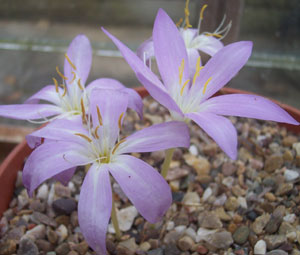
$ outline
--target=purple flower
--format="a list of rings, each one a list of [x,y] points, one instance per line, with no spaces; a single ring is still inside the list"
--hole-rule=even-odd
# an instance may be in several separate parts
[[[197,29],[191,27],[189,23],[189,18],[188,1],[186,2],[185,13],[186,17],[185,18],[184,26],[179,27],[179,32],[184,41],[188,56],[189,63],[190,73],[193,76],[196,70],[195,68],[199,57],[200,56],[199,51],[203,52],[211,56],[212,56],[225,46],[223,44],[221,41],[226,35],[229,31],[231,27],[231,22],[223,28],[226,16],[225,15],[222,21],[218,27],[213,33],[205,32],[200,34],[200,30],[201,22],[203,19],[203,13],[207,5],[204,5],[200,13],[199,24]],[[154,51],[154,46],[152,37],[151,37],[140,45],[140,46],[137,50],[137,55],[143,60],[147,62],[150,58],[155,56]],[[181,24],[177,24],[178,27]]]
[[[160,80],[143,62],[140,58],[116,38],[104,29],[103,30],[113,41],[119,49],[128,63],[135,72],[140,82],[142,83],[152,96],[169,110],[174,119],[185,121],[193,120],[196,123],[215,141],[230,158],[235,159],[237,155],[237,135],[236,130],[231,122],[221,115],[227,116],[230,115],[268,120],[298,125],[299,123],[280,107],[272,102],[259,96],[242,94],[218,96],[219,97],[210,98],[238,73],[247,61],[252,51],[252,42],[245,41],[229,44],[217,52],[207,63],[203,68],[198,61],[193,79],[190,80],[188,56],[184,42],[176,26],[165,12],[160,8],[156,18],[153,31],[153,40],[155,55],[158,66],[164,85]]]
[[[48,121],[47,117],[54,116],[52,119],[59,118],[65,118],[77,115],[81,115],[88,111],[88,97],[93,88],[107,88],[120,90],[125,92],[130,97],[129,106],[136,111],[142,117],[142,110],[143,106],[141,98],[136,91],[127,88],[119,82],[117,80],[105,78],[95,80],[92,82],[85,88],[85,84],[91,68],[92,60],[92,49],[88,38],[84,35],[78,35],[72,41],[65,56],[66,57],[64,65],[64,74],[61,73],[57,67],[57,73],[61,76],[63,82],[60,86],[55,78],[54,80],[55,85],[48,85],[26,100],[25,104],[15,105],[4,105],[0,106],[0,116],[16,119],[34,120],[41,119]],[[47,101],[48,103],[39,104],[39,100]]]
[[[183,122],[173,121],[152,126],[139,131],[123,139],[118,136],[128,104],[128,98],[124,92],[115,90],[94,89],[90,97],[91,125],[87,123],[88,129],[83,126],[79,117],[72,120],[61,119],[50,123],[46,128],[36,131],[33,135],[48,138],[57,139],[57,141],[49,140],[35,149],[26,162],[23,172],[23,182],[30,195],[45,180],[76,166],[81,165],[91,164],[81,188],[78,209],[80,228],[88,243],[99,254],[106,254],[105,238],[112,207],[112,194],[109,174],[111,174],[119,184],[124,192],[144,218],[152,223],[157,222],[170,206],[172,200],[169,185],[157,171],[142,160],[126,154],[134,152],[148,152],[176,147],[189,147],[189,134],[187,125]]]

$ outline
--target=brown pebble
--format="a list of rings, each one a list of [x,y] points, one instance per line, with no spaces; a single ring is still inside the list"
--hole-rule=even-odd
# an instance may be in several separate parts
[[[57,225],[61,225],[62,224],[66,226],[67,227],[69,225],[70,221],[70,217],[66,215],[61,215],[57,217],[56,216],[55,220],[57,224]]]
[[[63,243],[59,245],[55,250],[55,252],[59,255],[67,255],[69,253],[70,249],[68,243]]]
[[[35,241],[36,244],[40,252],[41,251],[48,252],[53,250],[54,247],[53,246],[50,242],[47,241],[42,239],[39,239]]]
[[[264,168],[265,170],[266,171],[270,173],[276,170],[277,169],[281,168],[281,167],[283,164],[283,159],[282,155],[279,155],[276,154],[272,155],[268,158],[266,159]]]
[[[271,202],[272,202],[276,201],[276,197],[273,193],[269,192],[266,192],[268,193],[264,193],[266,194],[264,195],[267,200]]]
[[[286,150],[283,155],[283,158],[285,162],[289,162],[293,161],[294,157],[292,152],[290,150]]]
[[[7,255],[12,254],[16,252],[17,242],[16,240],[7,240],[5,241],[0,243],[0,254],[5,255]]]
[[[58,240],[58,236],[56,232],[49,228],[48,228],[46,232],[47,238],[48,239],[50,243],[55,244],[56,244],[57,240]]]
[[[199,245],[196,250],[196,252],[197,252],[202,255],[204,255],[208,253],[208,249],[205,247],[201,245]]]
[[[89,246],[86,241],[83,241],[77,244],[70,242],[69,243],[70,249],[75,251],[79,253],[80,255],[84,255],[87,251],[89,247]]]
[[[228,231],[232,233],[234,233],[236,231],[237,227],[238,226],[234,223],[230,223],[228,226]]]
[[[180,249],[180,250],[185,251],[187,251],[191,249],[194,245],[195,244],[193,240],[190,236],[184,236],[178,240],[177,244]]]

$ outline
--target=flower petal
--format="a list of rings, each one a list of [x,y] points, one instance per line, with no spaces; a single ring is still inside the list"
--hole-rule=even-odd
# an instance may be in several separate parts
[[[184,122],[176,121],[172,121],[164,123],[153,125],[136,132],[126,138],[125,142],[121,143],[116,152],[120,154],[126,153],[137,152],[149,152],[168,149],[169,148],[185,147],[189,147],[190,139],[188,126]]]
[[[202,111],[214,113],[220,115],[235,116],[253,118],[265,120],[288,123],[290,124],[299,125],[297,121],[284,110],[279,106],[271,101],[260,96],[255,95],[243,94],[234,94],[230,95],[226,95],[214,97],[209,99],[200,105]]]
[[[179,67],[184,59],[184,67],[182,81],[183,83],[189,79],[189,65],[187,53],[185,44],[183,39],[175,24],[163,9],[159,9],[155,21],[153,31],[153,38],[154,50],[158,68],[165,85],[169,91],[173,91],[173,87],[180,88],[179,83]]]
[[[23,182],[29,193],[31,197],[33,192],[42,182],[62,172],[63,171],[76,166],[84,164],[90,159],[85,155],[86,149],[82,146],[74,144],[76,143],[65,142],[61,142],[49,141],[41,145],[34,150],[29,157],[26,162],[23,171]]]
[[[187,49],[188,56],[189,60],[189,65],[190,77],[192,80],[196,71],[197,62],[200,55],[198,51],[199,50],[193,49]],[[200,60],[200,67],[201,65],[201,58]]]
[[[152,223],[159,221],[168,209],[172,202],[171,191],[169,185],[157,171],[149,165],[143,161],[134,157],[126,155],[117,156],[116,163],[109,164],[109,170],[119,184],[126,195],[145,219]]]
[[[128,107],[132,109],[138,113],[141,119],[143,115],[143,104],[142,99],[137,92],[133,89],[128,88],[118,81],[114,79],[106,78],[103,78],[95,80],[88,85],[86,89],[88,94],[88,96],[91,92],[91,90],[95,88],[110,89],[120,90],[128,95]]]
[[[137,50],[137,55],[141,60],[145,62],[146,61],[153,57],[154,57],[154,49],[153,40],[151,36],[150,38],[145,41],[141,44]]]
[[[94,163],[89,170],[86,175],[83,183],[81,189],[78,206],[78,217],[80,229],[90,247],[98,254],[106,254],[106,235],[108,224],[110,218],[112,205],[112,194],[109,173],[107,169],[107,165],[100,166]]]
[[[218,52],[218,51],[224,47],[223,43],[218,39],[212,36],[202,35],[198,35],[200,36],[195,37],[191,43],[191,47],[198,50],[202,51],[207,54],[211,56],[212,56]]]
[[[121,125],[127,110],[128,102],[128,98],[126,94],[118,90],[104,89],[93,89],[90,98],[90,105],[92,116],[93,126],[94,128],[100,124],[100,127],[98,133],[101,138],[101,142],[105,143],[107,145],[112,148],[116,141],[119,134],[119,125]],[[101,116],[101,121],[99,120],[98,116],[98,112],[97,108],[98,108]],[[102,125],[99,123],[102,121]]]
[[[53,105],[47,104],[21,104],[19,105],[1,105],[0,108],[0,116],[14,119],[29,120],[41,119],[46,118],[50,116],[61,114],[62,112],[61,108],[58,107]]]
[[[63,171],[58,174],[57,174],[54,176],[52,178],[60,182],[64,185],[67,185],[71,179],[75,172],[76,168],[77,167],[74,167]]]
[[[92,50],[89,39],[85,36],[85,35],[81,34],[75,37],[72,41],[68,48],[67,55],[76,68],[76,72],[81,80],[82,84],[85,84],[86,81],[90,71],[92,62]],[[67,83],[72,80],[73,76],[72,71],[74,71],[67,59],[65,59],[64,66],[64,73],[65,75],[68,79]]]
[[[203,112],[197,113],[189,113],[185,115],[194,121],[210,136],[231,159],[236,159],[237,153],[237,134],[236,130],[231,121],[226,118],[211,113]]]
[[[38,104],[40,100],[45,100],[57,105],[60,105],[60,99],[57,92],[56,93],[55,86],[53,85],[49,85],[47,86],[46,86],[29,98],[25,101],[25,104]],[[58,88],[60,92],[60,94],[63,94],[63,90],[62,88]]]
[[[248,41],[242,41],[227,45],[217,52],[207,63],[200,73],[200,77],[196,81],[196,82],[189,92],[192,94],[196,93],[200,94],[202,101],[208,98],[214,94],[219,90],[236,75],[239,70],[244,66],[251,54],[252,48],[252,42]],[[211,78],[205,90],[203,85]]]

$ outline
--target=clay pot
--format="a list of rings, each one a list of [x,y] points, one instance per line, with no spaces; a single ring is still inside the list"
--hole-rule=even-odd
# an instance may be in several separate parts
[[[3,162],[0,166],[0,192],[1,196],[0,203],[0,217],[7,208],[13,194],[16,177],[19,170],[22,170],[25,158],[29,156],[32,150],[27,145],[26,141],[24,141],[16,147],[8,156]],[[300,122],[300,111],[292,107],[287,105],[281,104],[275,101],[278,104],[283,108],[290,114],[298,121]],[[216,95],[225,94],[235,94],[239,93],[246,94],[244,93],[250,94],[250,93],[243,91],[230,88],[224,88]],[[300,133],[300,126],[297,126],[285,124],[279,124],[285,126],[289,130],[295,133]],[[143,97],[148,96],[148,92],[142,87],[140,87],[135,90]]]

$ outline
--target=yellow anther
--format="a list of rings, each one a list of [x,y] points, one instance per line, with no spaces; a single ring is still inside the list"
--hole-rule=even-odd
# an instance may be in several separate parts
[[[183,75],[184,69],[184,59],[182,59],[181,65],[179,67],[179,84],[183,83],[182,82]]]
[[[203,89],[203,96],[205,94],[208,83],[211,81],[212,77],[210,77],[205,83]]]
[[[81,98],[81,106],[82,116],[82,120],[85,121],[86,119],[86,114],[84,105],[83,98]]]
[[[56,66],[56,70],[58,74],[63,80],[67,80],[68,78],[61,73],[58,67],[59,66]]]
[[[182,97],[184,89],[189,82],[191,80],[187,80],[183,85],[180,91],[180,94]]]
[[[84,90],[82,85],[81,84],[81,79],[78,79],[78,80],[77,84],[80,89],[83,90]]]
[[[113,155],[119,146],[121,144],[127,140],[125,139],[123,139],[121,140],[117,143],[112,151],[112,153]]]
[[[119,116],[118,124],[120,130],[121,128],[121,123],[122,125],[121,121],[122,123],[122,118],[124,114],[124,112],[120,114],[122,115]]]
[[[189,7],[189,0],[186,0],[186,3],[184,11],[185,13],[185,29],[192,27],[192,26],[189,21],[189,14],[190,16]]]
[[[75,65],[74,65],[70,59],[67,55],[68,54],[65,54],[65,58],[66,58],[68,62],[75,71],[77,70]]]
[[[204,7],[201,8],[200,15],[200,20],[204,19],[203,18],[203,15],[204,11],[207,7],[209,5],[206,4],[202,6]]]
[[[58,86],[59,88],[57,80],[54,78],[52,78],[54,82],[55,86],[55,89],[58,94],[59,91],[59,89]]]
[[[183,20],[181,17],[178,22],[176,24],[177,28],[178,27],[182,24]]]
[[[76,73],[72,71],[73,76],[72,80],[68,83],[71,84],[76,78]]]
[[[60,85],[63,87],[64,91],[62,95],[63,98],[66,94],[67,92],[67,89],[65,85],[63,84]]]
[[[101,127],[103,124],[103,122],[99,107],[97,105],[97,112],[99,124]]]
[[[222,35],[214,33],[207,33],[204,35],[209,36],[213,36],[218,38],[222,38]]]
[[[76,133],[74,134],[83,138],[89,142],[91,143],[92,141],[92,139],[85,135],[80,133]]]
[[[101,127],[99,125],[95,128],[94,133],[96,138],[99,139],[100,138],[98,134],[98,129]]]
[[[200,69],[201,70],[205,67],[201,66],[200,65],[201,60],[200,55],[197,60],[196,69],[193,79],[193,81],[192,85],[194,85],[196,81],[197,77],[199,77],[200,73]]]

